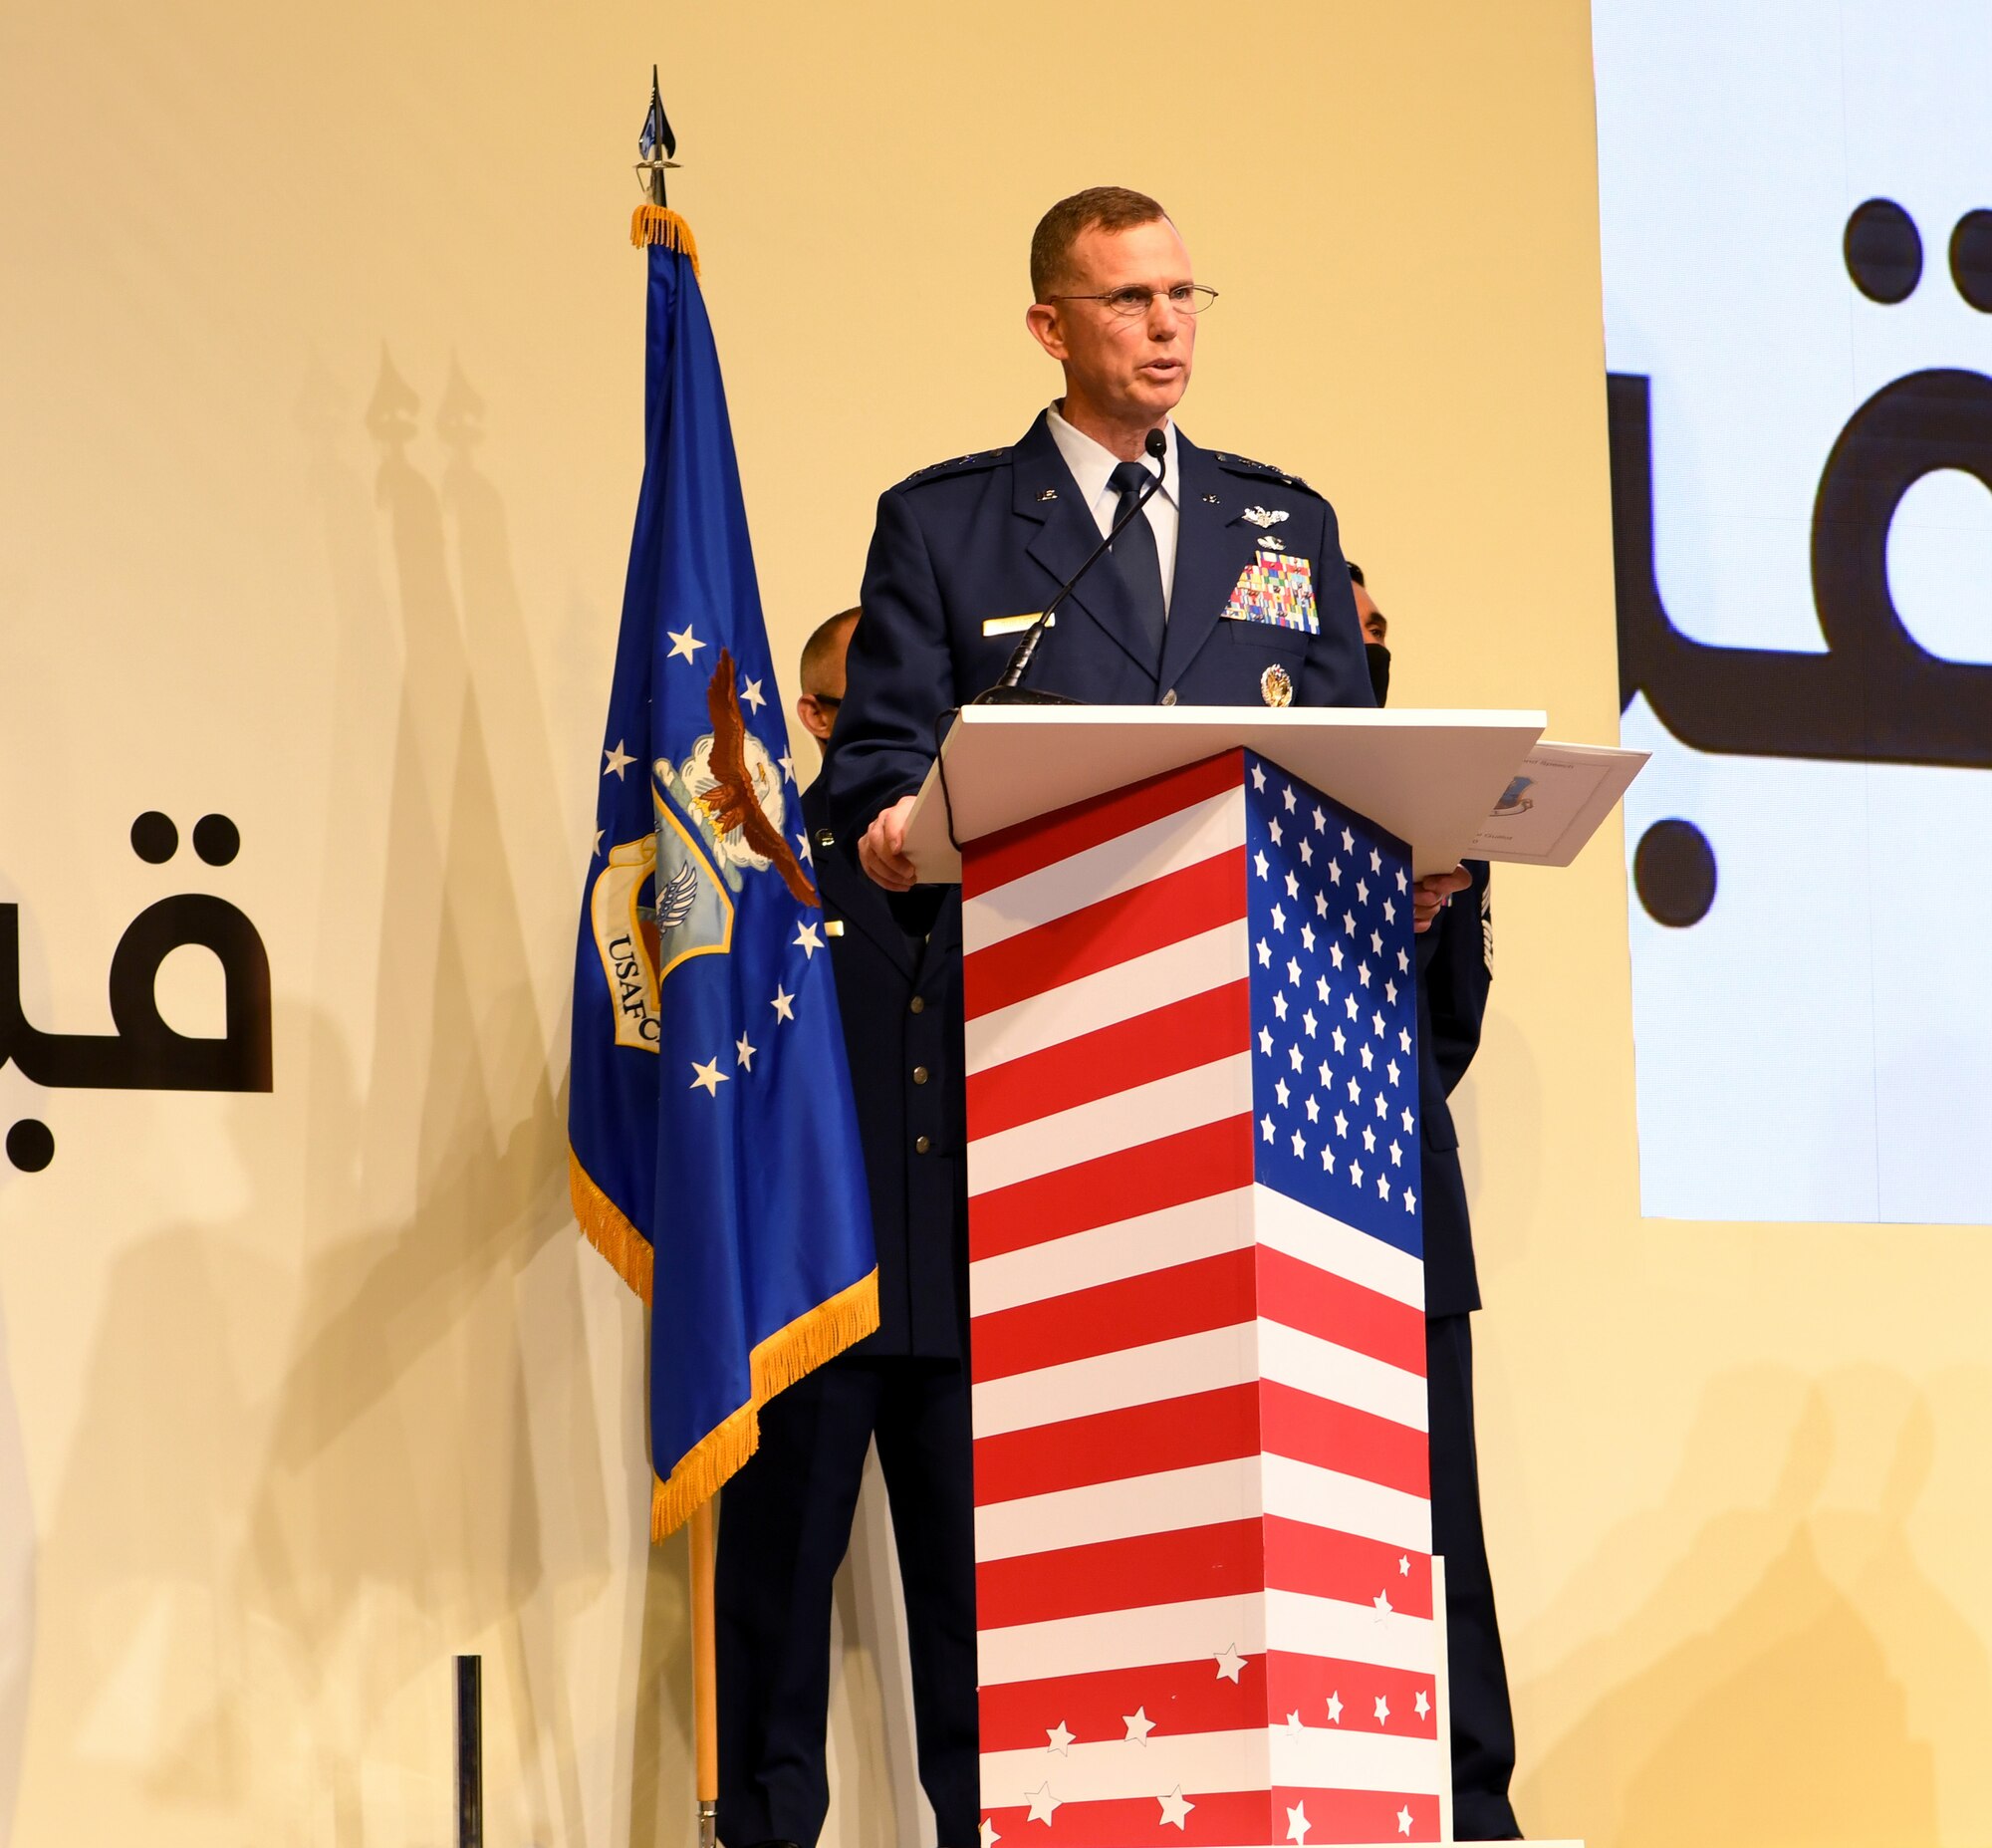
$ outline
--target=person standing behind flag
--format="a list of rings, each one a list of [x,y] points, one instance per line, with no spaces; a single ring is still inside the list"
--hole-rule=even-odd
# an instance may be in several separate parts
[[[879,1274],[879,1330],[785,1392],[761,1413],[761,1450],[729,1483],[722,1498],[716,1584],[720,1768],[719,1835],[728,1848],[812,1847],[830,1802],[826,1763],[833,1580],[847,1550],[868,1448],[875,1440],[890,1506],[906,1609],[921,1782],[935,1810],[940,1843],[965,1846],[977,1836],[978,1781],[971,1433],[966,1369],[966,1232],[959,911],[930,935],[909,933],[828,825],[826,776],[819,775],[800,796],[815,855],[870,1191]],[[803,649],[798,719],[826,750],[845,685],[845,655],[861,614],[853,609],[821,625]]]

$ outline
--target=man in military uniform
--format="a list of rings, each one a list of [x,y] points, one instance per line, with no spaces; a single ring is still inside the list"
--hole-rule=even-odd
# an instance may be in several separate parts
[[[960,913],[950,908],[930,934],[903,929],[886,898],[830,833],[822,775],[801,794],[835,974],[876,1238],[881,1325],[875,1334],[776,1396],[762,1411],[760,1450],[723,1489],[716,1578],[720,1774],[718,1829],[726,1848],[816,1843],[830,1800],[825,1760],[833,1579],[847,1550],[867,1450],[874,1438],[891,1508],[906,1608],[920,1773],[944,1845],[963,1848],[977,1840],[978,1785],[971,1442],[967,1378]],[[820,742],[828,740],[845,684],[845,654],[860,613],[851,610],[818,628],[803,652],[798,718]]]
[[[1095,188],[1054,205],[1033,236],[1028,329],[1064,373],[1064,392],[1015,445],[926,468],[881,496],[831,774],[833,817],[842,835],[859,840],[865,868],[893,891],[911,888],[914,872],[901,851],[906,816],[933,754],[935,720],[998,680],[1021,632],[1073,575],[1158,468],[1144,448],[1151,431],[1162,435],[1161,485],[1062,606],[1036,657],[1028,684],[1093,703],[1371,705],[1373,699],[1332,506],[1296,475],[1191,443],[1170,416],[1189,383],[1200,313],[1215,293],[1197,282],[1179,234],[1154,200],[1121,188]]]

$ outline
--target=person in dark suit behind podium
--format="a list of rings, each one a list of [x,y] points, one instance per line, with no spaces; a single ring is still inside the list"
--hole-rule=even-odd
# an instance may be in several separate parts
[[[971,1449],[966,1355],[966,1223],[958,911],[936,920],[931,935],[903,928],[888,900],[830,833],[822,774],[801,795],[834,967],[877,1243],[880,1325],[876,1333],[776,1396],[762,1412],[760,1450],[723,1489],[716,1572],[720,1776],[718,1831],[727,1848],[816,1843],[830,1801],[825,1759],[833,1580],[847,1549],[868,1447],[875,1440],[889,1501],[905,1599],[920,1778],[934,1809],[942,1848],[969,1848],[978,1838],[978,1778]],[[844,655],[860,612],[849,611],[818,628],[804,649],[798,717],[820,742],[828,739],[845,682]]]
[[[1511,1706],[1483,1528],[1474,1430],[1470,1315],[1481,1307],[1458,1138],[1448,1101],[1478,1049],[1492,975],[1490,870],[1486,862],[1468,861],[1468,888],[1448,899],[1416,945],[1429,1442],[1433,1552],[1445,1558],[1455,1839],[1508,1840],[1520,1834],[1508,1793],[1516,1755]],[[1384,704],[1389,675],[1388,625],[1354,561],[1350,566],[1378,705]]]

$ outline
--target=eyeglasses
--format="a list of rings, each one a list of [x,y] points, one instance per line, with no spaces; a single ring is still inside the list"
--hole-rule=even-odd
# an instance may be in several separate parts
[[[841,706],[843,702],[842,697],[816,693],[810,693],[805,695],[821,708],[833,711]]]
[[[1205,285],[1181,283],[1161,292],[1145,286],[1130,286],[1100,294],[1051,296],[1048,301],[1099,301],[1117,316],[1129,319],[1146,316],[1159,294],[1176,313],[1192,315],[1199,314],[1217,299],[1218,291]]]

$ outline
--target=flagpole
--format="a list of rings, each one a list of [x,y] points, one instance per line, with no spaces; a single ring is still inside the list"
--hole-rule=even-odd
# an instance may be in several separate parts
[[[691,1631],[692,1641],[697,1809],[700,1848],[715,1848],[718,1760],[714,1612],[715,1548],[712,1502],[709,1498],[695,1509],[689,1520]]]

